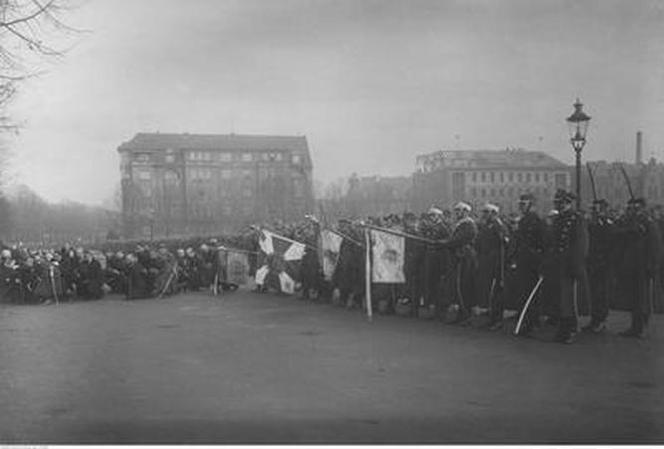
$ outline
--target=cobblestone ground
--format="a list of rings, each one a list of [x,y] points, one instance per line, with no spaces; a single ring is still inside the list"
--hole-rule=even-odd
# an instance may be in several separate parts
[[[656,316],[648,340],[623,339],[616,335],[629,321],[625,314],[612,315],[609,332],[602,335],[582,335],[574,346],[548,343],[553,329],[543,329],[534,340],[513,338],[507,329],[501,333],[395,316],[378,316],[369,324],[360,312],[305,302],[292,298],[239,291],[217,299],[203,292],[165,299],[127,302],[119,298],[45,306],[0,305],[0,443],[262,443],[344,442],[593,443],[664,442],[664,319]]]

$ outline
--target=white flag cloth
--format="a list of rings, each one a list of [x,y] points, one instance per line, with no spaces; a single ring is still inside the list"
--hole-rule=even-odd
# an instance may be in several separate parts
[[[258,257],[258,266],[255,278],[256,284],[273,288],[284,293],[293,294],[300,283],[301,273],[301,264],[306,248],[303,243],[297,242],[278,235],[266,230],[262,230],[259,239],[260,250]]]
[[[320,250],[324,277],[326,281],[331,281],[338,262],[340,252],[340,248],[344,238],[340,235],[330,230],[325,229],[320,232],[320,242],[321,246]]]
[[[385,232],[371,229],[370,231],[372,246],[372,281],[376,283],[405,283],[404,265],[405,247],[405,238],[400,236]]]

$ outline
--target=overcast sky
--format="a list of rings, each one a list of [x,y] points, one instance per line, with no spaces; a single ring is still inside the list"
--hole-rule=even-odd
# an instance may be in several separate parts
[[[633,160],[635,131],[644,130],[645,156],[664,158],[664,1],[444,1],[188,0],[89,0],[66,17],[70,25],[91,30],[68,40],[74,47],[61,62],[48,64],[46,74],[26,84],[12,110],[25,127],[11,142],[16,182],[24,182],[49,200],[69,199],[95,204],[110,196],[120,177],[117,147],[138,132],[242,133],[306,135],[313,155],[315,179],[326,182],[355,171],[361,174],[406,175],[413,171],[416,154],[444,149],[501,149],[507,146],[542,149],[566,162],[573,162],[564,118],[572,112],[572,104],[578,95],[593,118],[584,158]]]

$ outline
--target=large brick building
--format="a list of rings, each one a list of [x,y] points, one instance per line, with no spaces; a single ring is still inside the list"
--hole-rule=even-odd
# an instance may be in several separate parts
[[[159,236],[212,233],[236,229],[248,223],[278,218],[289,219],[300,216],[313,210],[312,165],[306,137],[301,136],[220,135],[140,133],[118,147],[121,158],[122,190],[122,207],[125,236]]]
[[[441,151],[417,156],[417,170],[413,177],[413,209],[424,210],[434,204],[447,208],[457,201],[465,201],[476,207],[488,202],[498,204],[505,213],[516,212],[519,195],[529,192],[535,195],[543,211],[552,208],[551,200],[556,188],[571,189],[571,174],[568,166],[543,152],[518,149],[506,150],[473,150]]]

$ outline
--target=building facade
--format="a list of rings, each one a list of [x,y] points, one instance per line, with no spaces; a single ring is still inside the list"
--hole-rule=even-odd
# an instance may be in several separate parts
[[[539,208],[543,211],[552,209],[552,196],[558,188],[571,189],[571,175],[569,166],[540,151],[528,151],[521,149],[508,149],[506,150],[472,150],[442,151],[416,156],[417,169],[413,176],[413,209],[418,210],[425,210],[432,205],[448,208],[458,201],[464,201],[477,208],[488,202],[498,205],[504,213],[516,212],[518,208],[518,197],[524,193],[531,193],[536,197]]]
[[[412,176],[397,176],[393,177],[377,176],[360,176],[353,174],[348,178],[343,191],[335,192],[337,195],[328,195],[318,199],[319,210],[327,219],[352,218],[358,218],[370,216],[382,216],[390,214],[400,214],[411,209],[412,181]]]
[[[622,171],[622,167],[629,178],[633,193],[637,197],[644,197],[648,205],[664,205],[664,164],[658,162],[653,158],[647,163],[632,163],[593,161],[588,164],[593,173],[593,178],[595,186],[595,193],[598,199],[606,199],[612,208],[622,209],[630,198],[629,189]],[[587,166],[584,166],[581,175],[581,193],[583,206],[587,208],[594,200],[593,188]]]
[[[306,138],[301,136],[219,135],[140,133],[118,147],[121,159],[122,193],[122,208],[125,237],[143,237],[217,233],[234,230],[251,223],[275,219],[290,219],[303,216],[313,210],[312,163]]]

